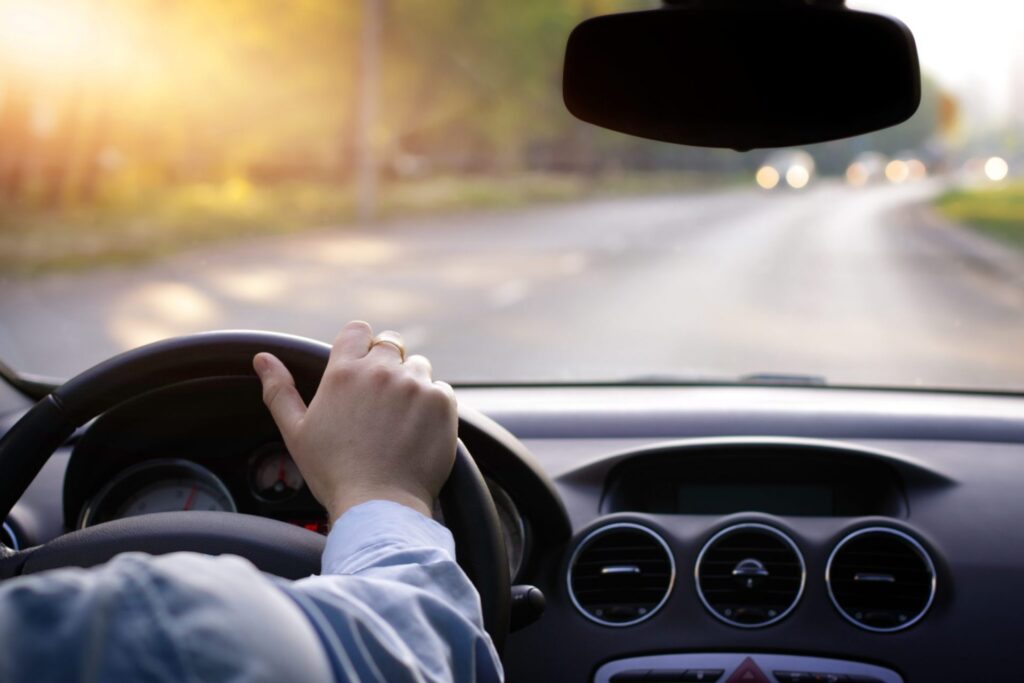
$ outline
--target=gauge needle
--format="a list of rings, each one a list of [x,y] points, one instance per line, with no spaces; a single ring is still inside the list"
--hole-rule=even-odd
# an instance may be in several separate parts
[[[283,483],[285,481],[286,471],[286,464],[283,455],[279,460],[278,481]]]
[[[197,492],[197,485],[193,485],[184,506],[183,510],[187,511],[190,510]]]

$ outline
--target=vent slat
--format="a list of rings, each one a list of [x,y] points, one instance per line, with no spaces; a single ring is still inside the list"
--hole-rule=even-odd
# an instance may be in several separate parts
[[[731,624],[745,626],[763,626],[778,620],[791,610],[799,598],[803,586],[804,567],[802,559],[786,536],[774,529],[759,525],[740,525],[722,531],[707,544],[702,552],[697,571],[698,588],[707,607],[716,617]],[[752,577],[752,585],[732,574],[747,561],[752,561],[768,572],[767,576]]]
[[[674,568],[671,558],[662,542],[652,531],[635,525],[624,526],[614,525],[593,533],[576,552],[569,575],[569,588],[578,607],[589,617],[606,624],[628,625],[650,617],[666,599],[674,578]],[[601,574],[603,567],[623,565],[636,566],[641,572],[633,574]]]
[[[829,590],[838,608],[851,621],[870,630],[893,631],[905,628],[921,618],[931,602],[934,585],[934,568],[922,547],[907,536],[894,530],[879,528],[855,533],[841,541],[834,552],[829,565]],[[877,583],[856,581],[853,577],[863,573],[878,573],[891,575],[895,582]]]

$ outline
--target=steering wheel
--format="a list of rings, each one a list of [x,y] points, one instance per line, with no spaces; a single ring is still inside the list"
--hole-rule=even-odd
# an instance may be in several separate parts
[[[264,351],[274,354],[289,368],[304,399],[309,402],[316,390],[329,358],[330,346],[307,338],[263,332],[234,331],[205,333],[164,340],[113,357],[76,376],[36,403],[0,441],[0,520],[4,519],[52,454],[79,427],[117,405],[148,392],[179,382],[207,378],[247,376],[256,379],[251,364],[254,354]],[[221,512],[167,512],[125,518],[74,531],[41,546],[15,552],[0,544],[0,579],[66,566],[86,567],[103,563],[122,552],[135,551],[159,554],[185,550],[210,554],[235,554],[246,558],[263,571],[294,580],[319,572],[324,536],[283,522],[255,516]],[[439,496],[444,519],[455,539],[458,561],[480,594],[485,626],[500,653],[508,631],[511,593],[509,571],[497,512],[486,484],[476,464],[460,442],[451,474]]]

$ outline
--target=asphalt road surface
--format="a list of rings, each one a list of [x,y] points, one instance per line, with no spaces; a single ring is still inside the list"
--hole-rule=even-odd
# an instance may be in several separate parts
[[[603,380],[642,376],[724,379],[755,373],[793,373],[822,376],[831,383],[1024,389],[1024,257],[934,218],[924,206],[939,189],[935,183],[854,189],[826,181],[801,192],[764,192],[746,188],[696,195],[601,200],[512,211],[404,221],[362,230],[329,230],[206,248],[142,266],[0,282],[0,357],[21,370],[66,377],[120,350],[168,336],[207,329],[248,328],[284,331],[330,341],[341,323],[356,317],[405,332],[409,347],[432,358],[437,375],[453,381]]]

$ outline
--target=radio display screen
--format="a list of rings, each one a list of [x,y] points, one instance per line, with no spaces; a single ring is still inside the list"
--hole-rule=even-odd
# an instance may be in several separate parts
[[[677,483],[675,514],[728,514],[738,511],[757,511],[778,515],[809,516],[829,516],[835,514],[835,491],[831,486],[798,484],[714,483]]]

